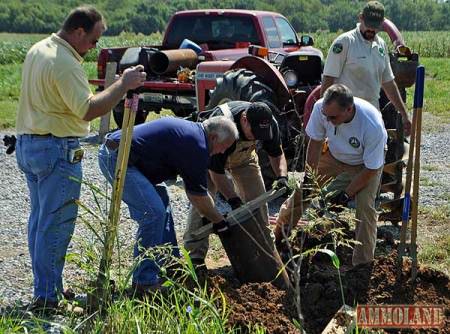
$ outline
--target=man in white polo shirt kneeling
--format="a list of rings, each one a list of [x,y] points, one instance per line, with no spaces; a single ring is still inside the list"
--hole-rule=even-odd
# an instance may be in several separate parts
[[[324,179],[333,178],[326,190],[334,193],[333,201],[340,204],[346,205],[350,199],[355,199],[357,220],[355,232],[355,239],[361,243],[356,245],[353,252],[352,262],[354,266],[371,262],[374,258],[377,230],[377,213],[375,207],[375,203],[383,167],[387,135],[381,115],[375,107],[367,101],[353,96],[351,91],[343,84],[334,84],[327,89],[323,98],[317,101],[306,129],[307,134],[310,139],[307,151],[307,165]],[[302,201],[303,195],[301,190],[296,190],[281,207],[274,233],[277,245],[281,245],[284,237],[283,227],[295,225],[303,213]],[[322,145],[327,138],[329,150],[322,154]]]

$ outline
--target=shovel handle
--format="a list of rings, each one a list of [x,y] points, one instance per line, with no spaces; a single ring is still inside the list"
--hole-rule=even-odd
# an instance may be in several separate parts
[[[232,211],[227,214],[227,220],[230,226],[233,226],[237,224],[240,224],[240,220],[245,218],[252,214],[256,210],[266,203],[279,197],[286,192],[286,188],[281,188],[283,189],[269,191],[246,203],[240,207]],[[202,227],[192,233],[196,241],[206,237],[213,232],[213,223],[210,223]]]
[[[418,155],[417,143],[418,141],[420,146],[420,132],[421,122],[418,122],[418,118],[421,118],[421,113],[423,105],[424,79],[424,68],[422,65],[416,68],[416,77],[414,97],[412,126],[407,168],[406,172],[405,195],[402,214],[402,224],[399,249],[398,254],[400,263],[402,257],[405,253],[407,227],[411,209],[411,191],[412,175],[417,167],[414,160],[414,154]]]
[[[414,104],[413,106],[415,109],[424,107],[423,106],[424,85],[425,69],[424,67],[425,66],[421,65],[417,67],[416,72],[416,80],[414,98]]]
[[[417,235],[417,222],[418,210],[419,188],[420,162],[421,129],[424,86],[425,69],[423,66],[419,66],[416,71],[417,83],[415,92],[417,92],[417,99],[415,94],[414,104],[417,111],[416,138],[415,149],[413,190],[412,194],[413,202],[411,218],[411,241],[412,259],[411,274],[413,281],[417,275],[417,247],[416,243]]]

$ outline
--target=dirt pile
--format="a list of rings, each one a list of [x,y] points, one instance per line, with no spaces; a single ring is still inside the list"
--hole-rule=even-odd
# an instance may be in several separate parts
[[[358,266],[347,271],[341,270],[342,290],[346,304],[352,306],[358,304],[414,304],[445,305],[448,312],[450,305],[450,282],[448,277],[442,273],[433,269],[420,267],[415,281],[411,281],[411,265],[410,261],[404,261],[401,278],[397,281],[397,267],[396,263],[397,255],[395,251],[387,256],[377,257],[372,265]],[[306,328],[308,333],[320,333],[342,304],[342,295],[337,270],[325,263],[316,263],[309,268],[308,277],[302,290],[303,314],[306,320]],[[449,313],[447,315],[446,333],[450,333]]]
[[[220,289],[225,296],[227,304],[232,309],[229,319],[230,326],[235,326],[241,329],[241,333],[248,333],[248,324],[260,324],[264,326],[268,333],[286,334],[295,333],[299,333],[291,321],[296,315],[294,304],[290,300],[285,291],[279,290],[269,283],[251,283],[240,285],[238,281],[234,279],[225,278],[220,275],[210,277],[210,284],[214,287]],[[228,267],[229,272],[224,275],[228,276],[232,273],[232,269]]]
[[[411,265],[409,261],[404,261],[401,278],[397,281],[396,251],[388,255],[377,257],[372,265],[359,266],[348,270],[341,268],[342,290],[340,286],[337,269],[331,266],[329,259],[318,257],[308,266],[306,275],[302,282],[301,295],[302,310],[305,321],[305,328],[308,333],[320,333],[335,314],[342,304],[342,292],[346,303],[351,306],[358,304],[431,304],[446,305],[447,315],[447,322],[443,333],[450,333],[450,282],[448,277],[442,273],[429,268],[419,267],[417,280],[411,281]],[[230,325],[239,326],[244,333],[248,324],[261,324],[266,327],[268,333],[298,333],[291,321],[296,316],[295,307],[292,299],[283,291],[279,290],[268,283],[239,285],[238,281],[232,277],[232,268],[225,268],[218,272],[211,272],[211,284],[220,289],[225,295],[228,303],[232,309],[230,317]]]

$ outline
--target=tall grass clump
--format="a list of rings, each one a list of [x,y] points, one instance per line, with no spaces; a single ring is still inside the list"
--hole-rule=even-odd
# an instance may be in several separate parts
[[[140,328],[144,328],[146,332],[167,332],[167,328],[173,329],[174,333],[185,332],[198,332],[207,328],[217,328],[220,332],[224,332],[227,314],[226,303],[220,293],[210,293],[205,287],[200,285],[187,252],[182,248],[182,259],[171,258],[171,248],[167,246],[156,247],[148,250],[141,257],[131,260],[127,254],[131,254],[131,247],[130,238],[122,238],[118,235],[115,245],[115,257],[108,277],[110,281],[114,282],[112,289],[108,289],[113,295],[100,311],[104,311],[94,322],[94,326],[97,321],[104,322],[111,332],[140,332]],[[108,225],[108,206],[110,199],[107,193],[101,191],[98,187],[85,183],[90,189],[94,198],[93,205],[89,206],[82,203],[78,203],[84,212],[80,218],[92,235],[91,242],[84,244],[84,249],[76,257],[78,266],[83,269],[91,284],[85,285],[92,288],[105,242],[105,238]],[[150,258],[161,265],[161,275],[166,276],[164,286],[167,290],[167,295],[157,292],[137,303],[129,299],[130,293],[129,287],[134,270],[144,258]],[[167,266],[176,267],[177,281],[168,276]],[[100,293],[95,285],[93,290],[87,291],[88,294]],[[222,299],[220,303],[216,303],[218,298]]]
[[[109,194],[95,185],[83,181],[83,186],[88,188],[91,192],[93,200],[87,203],[76,201],[80,208],[79,221],[82,226],[77,227],[85,230],[82,238],[74,238],[74,242],[77,246],[66,256],[67,264],[79,274],[71,283],[77,293],[75,300],[63,300],[58,315],[33,314],[21,308],[13,308],[1,311],[0,324],[0,333],[44,333],[56,329],[63,333],[223,333],[233,333],[234,329],[227,324],[230,309],[222,292],[218,288],[211,289],[199,282],[187,250],[181,249],[182,258],[170,258],[171,247],[163,246],[150,249],[140,258],[131,259],[133,238],[128,230],[117,238],[110,276],[111,282],[111,297],[101,309],[89,308],[89,297],[99,292],[93,284],[97,275],[99,262],[103,249],[107,218],[107,204],[110,199]],[[139,297],[130,289],[132,272],[144,257],[153,259],[161,263],[161,276],[164,280],[163,289]],[[173,276],[168,267],[174,265],[177,269]],[[75,307],[81,308],[82,312],[74,313]],[[163,263],[162,258],[168,260]]]

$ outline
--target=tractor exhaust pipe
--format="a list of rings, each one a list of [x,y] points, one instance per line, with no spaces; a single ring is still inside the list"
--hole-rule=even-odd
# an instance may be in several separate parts
[[[150,57],[149,62],[149,66],[151,71],[156,74],[159,75],[176,72],[179,67],[195,68],[198,62],[198,58],[196,52],[190,49],[178,49],[176,50],[169,50],[157,52],[153,53]]]

